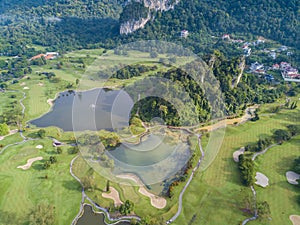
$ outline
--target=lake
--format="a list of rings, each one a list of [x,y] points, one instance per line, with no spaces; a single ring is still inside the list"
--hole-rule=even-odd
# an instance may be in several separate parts
[[[134,103],[130,96],[124,90],[112,90],[100,88],[82,92],[67,91],[60,93],[56,99],[52,108],[49,112],[37,119],[30,121],[31,124],[40,127],[56,126],[66,131],[77,131],[92,130],[92,131],[104,129],[108,130],[121,129],[128,126],[130,112]]]

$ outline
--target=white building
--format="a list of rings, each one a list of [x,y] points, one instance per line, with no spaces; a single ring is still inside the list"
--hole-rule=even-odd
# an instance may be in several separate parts
[[[182,30],[180,35],[182,38],[186,38],[188,36],[189,32],[186,30]]]

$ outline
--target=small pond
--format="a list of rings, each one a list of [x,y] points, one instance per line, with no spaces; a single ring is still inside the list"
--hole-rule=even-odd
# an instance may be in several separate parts
[[[92,207],[93,206],[87,205],[84,206],[84,211],[83,215],[79,218],[76,224],[77,225],[107,225],[104,221],[105,217],[103,213],[94,213]],[[116,223],[116,225],[128,225],[131,223],[125,222],[118,222],[120,223]]]

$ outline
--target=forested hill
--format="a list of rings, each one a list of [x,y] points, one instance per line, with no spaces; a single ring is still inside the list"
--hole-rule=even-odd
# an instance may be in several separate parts
[[[119,35],[120,25],[119,17],[123,14],[122,21],[126,21],[126,15],[132,19],[132,14],[123,12],[124,3],[128,0],[12,0],[0,0],[0,54],[9,55],[25,54],[24,46],[31,43],[45,46],[49,46],[49,50],[56,50],[63,51],[80,48],[113,47],[121,43],[143,39],[156,39],[182,42],[186,46],[192,47],[197,53],[204,50],[203,46],[209,43],[212,35],[216,36],[226,33],[235,34],[251,40],[253,36],[263,36],[289,46],[300,46],[299,37],[300,33],[299,16],[299,0],[245,0],[241,1],[231,0],[181,0],[171,10],[164,12],[155,10],[151,11],[152,18],[143,29],[140,29],[129,35]],[[187,39],[179,39],[180,32],[186,28],[190,34]]]
[[[256,35],[263,36],[270,39],[275,40],[287,45],[296,47],[300,45],[299,38],[300,33],[299,16],[300,12],[298,0],[245,0],[241,1],[233,0],[181,0],[174,9],[164,13],[158,12],[155,16],[155,20],[147,24],[145,28],[138,31],[133,36],[138,37],[173,39],[179,36],[181,30],[186,29],[193,34],[195,39],[199,38],[205,33],[209,33],[213,35],[226,33],[235,34],[246,36]]]

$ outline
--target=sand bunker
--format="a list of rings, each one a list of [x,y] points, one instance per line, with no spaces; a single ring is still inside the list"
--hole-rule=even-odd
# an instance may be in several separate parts
[[[299,184],[298,183],[297,179],[298,181],[300,178],[300,174],[298,174],[292,171],[288,171],[287,173],[286,171],[286,176],[288,183],[295,185]]]
[[[26,84],[27,83],[24,82],[20,83],[20,86],[25,86]]]
[[[292,222],[293,224],[294,225],[300,225],[300,216],[298,215],[290,215],[289,218]]]
[[[50,106],[53,106],[53,103],[54,99],[48,99],[47,102]]]
[[[244,154],[245,150],[245,148],[243,147],[233,153],[233,159],[235,162],[239,162],[239,156],[243,154]]]
[[[44,147],[41,145],[37,145],[36,148],[38,149],[42,149]]]
[[[29,89],[29,87],[25,87],[22,89],[27,90]]]
[[[151,193],[145,188],[143,183],[136,175],[132,174],[122,174],[124,175],[119,175],[116,177],[124,179],[132,180],[140,186],[139,191],[141,194],[145,196],[150,198],[151,204],[154,207],[159,209],[163,209],[166,206],[167,202],[163,197],[157,196]]]
[[[116,207],[122,205],[120,204],[124,204],[123,203],[120,199],[118,191],[115,188],[111,187],[110,188],[110,193],[102,193],[102,197],[112,199],[114,202],[114,204]]]
[[[269,185],[269,180],[267,176],[259,172],[257,172],[255,177],[257,181],[254,183],[262,187],[265,187]]]
[[[32,163],[35,163],[33,162],[41,160],[44,158],[42,157],[35,157],[37,158],[32,158],[27,160],[27,164],[26,164],[22,166],[20,166],[16,167],[24,170],[30,169],[29,168],[31,167]]]
[[[14,129],[16,130],[10,130],[9,134],[8,134],[4,136],[0,136],[0,141],[4,139],[6,137],[14,134],[18,132],[18,129]]]
[[[44,84],[40,82],[39,84],[38,82],[38,86],[44,86]]]

